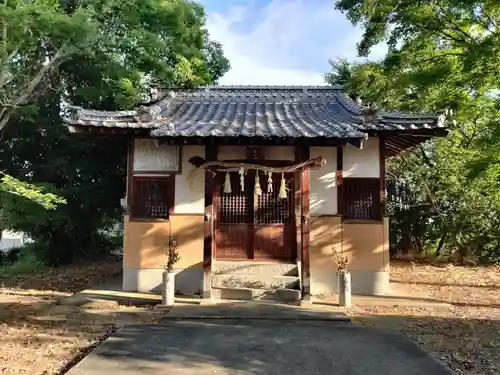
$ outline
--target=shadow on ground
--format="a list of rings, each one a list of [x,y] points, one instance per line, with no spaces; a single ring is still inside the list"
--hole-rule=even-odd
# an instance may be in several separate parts
[[[393,304],[394,305],[424,304],[427,306],[431,306],[436,307],[441,306],[443,307],[447,305],[461,307],[495,308],[500,308],[500,304],[494,303],[480,303],[471,301],[469,302],[463,302],[454,300],[450,298],[445,298],[441,299],[424,297],[389,295],[384,295],[379,298],[387,305]],[[380,297],[361,296],[361,300],[365,299],[371,302]],[[331,305],[333,304],[319,300],[316,304]],[[353,296],[353,301],[358,296]]]
[[[274,321],[235,320],[176,320],[160,325],[136,325],[126,326],[106,341],[71,371],[69,375],[95,375],[108,372],[118,375],[136,373],[154,375],[167,373],[174,374],[201,374],[228,373],[241,375],[298,374],[346,374],[394,375],[399,374],[443,375],[452,373],[447,367],[432,358],[418,346],[403,335],[390,331],[334,322],[304,321],[300,322],[284,321],[278,324]]]
[[[48,290],[63,293],[74,293],[79,292],[94,285],[102,283],[119,276],[122,271],[122,262],[120,256],[112,256],[110,255],[103,260],[54,268],[47,268],[39,270],[33,274],[14,275],[2,277],[0,281],[0,288],[6,289],[25,290]]]

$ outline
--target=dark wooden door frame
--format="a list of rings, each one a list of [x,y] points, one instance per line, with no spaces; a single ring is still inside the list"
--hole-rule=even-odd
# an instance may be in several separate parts
[[[296,172],[295,192],[296,212],[296,227],[297,239],[298,259],[300,262],[300,271],[302,291],[302,300],[306,301],[310,301],[310,256],[309,252],[310,234],[310,229],[309,225],[310,217],[310,170],[306,169],[300,172]],[[309,146],[295,145],[295,162],[298,163],[308,160],[310,156],[310,150]]]
[[[212,190],[213,210],[213,226],[214,232],[212,248],[212,252],[214,259],[217,259],[217,231],[219,227],[220,189],[221,181],[216,178],[218,177],[212,177],[214,180],[214,189]],[[295,240],[294,242],[290,259],[277,259],[255,258],[254,239],[256,232],[255,214],[253,220],[254,222],[249,229],[250,234],[249,238],[250,238],[248,246],[252,254],[245,259],[233,259],[227,258],[228,261],[275,261],[279,262],[286,261],[296,261],[299,248]],[[293,161],[285,160],[245,159],[239,159],[235,160],[222,160],[228,162],[257,164],[265,166],[281,167],[293,164]],[[297,214],[295,211],[296,207],[292,206],[291,221]],[[292,189],[296,184],[295,180],[297,175],[295,172],[293,176]],[[283,226],[283,236],[287,236],[286,225],[285,223]],[[253,198],[250,203],[253,204]],[[219,260],[223,260],[223,258],[219,258]],[[292,193],[292,200],[294,195]]]
[[[214,195],[216,190],[215,185],[215,179],[213,173],[210,171],[205,171],[205,206],[204,229],[203,269],[203,286],[202,299],[211,299],[211,289],[212,267],[212,258],[215,253],[215,226],[216,218],[213,216],[216,215],[216,210],[214,210],[214,203],[216,200]],[[213,161],[217,159],[217,154],[218,148],[216,143],[213,139],[205,145],[205,160],[209,161]]]

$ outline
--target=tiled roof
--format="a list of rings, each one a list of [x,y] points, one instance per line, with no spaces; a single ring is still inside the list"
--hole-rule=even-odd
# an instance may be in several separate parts
[[[264,86],[216,86],[192,90],[177,89],[166,92],[162,99],[151,105],[132,111],[118,111],[114,112],[87,110],[73,107],[69,108],[69,114],[63,118],[66,123],[78,126],[115,127],[137,129],[150,129],[150,135],[158,137],[188,136],[271,137],[318,138],[364,138],[367,131],[375,131],[430,129],[444,127],[443,121],[438,117],[430,115],[412,115],[400,113],[380,113],[368,120],[363,114],[366,108],[349,98],[340,87],[322,86],[286,86],[282,87]]]

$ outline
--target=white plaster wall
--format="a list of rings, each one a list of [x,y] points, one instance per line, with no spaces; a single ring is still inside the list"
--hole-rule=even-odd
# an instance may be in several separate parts
[[[295,158],[295,150],[293,146],[264,146],[263,149],[263,153],[264,159],[269,160],[286,160],[293,161]]]
[[[189,159],[194,156],[198,156],[205,157],[205,147],[197,145],[190,146],[182,146],[181,151],[182,155],[181,159],[182,163],[181,168],[182,173],[175,176],[175,198],[174,213],[193,214],[203,214],[205,210],[204,203],[205,175],[204,170],[194,170],[195,168],[189,163]]]
[[[218,149],[218,154],[217,159],[220,160],[227,160],[246,159],[246,150],[244,146],[231,145],[227,145],[225,146],[220,146]]]
[[[321,157],[325,158],[327,163],[320,169],[310,171],[310,214],[314,216],[323,215],[332,215],[337,214],[337,188],[336,181],[337,159],[337,147],[310,147],[310,158]]]
[[[371,137],[363,142],[363,148],[359,149],[350,145],[344,146],[343,151],[343,177],[380,178],[380,166],[379,143],[379,139],[376,137]]]

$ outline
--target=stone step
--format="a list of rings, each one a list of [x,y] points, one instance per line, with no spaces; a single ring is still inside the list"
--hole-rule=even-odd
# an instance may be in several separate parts
[[[217,261],[212,264],[212,271],[213,275],[257,275],[280,276],[298,276],[298,266],[294,263],[277,263],[235,262]]]
[[[256,274],[237,275],[233,274],[225,275],[220,274],[212,276],[212,287],[217,288],[221,287],[238,288],[267,289],[299,289],[299,278],[296,276],[275,276],[264,274],[254,275]]]
[[[215,300],[260,300],[267,301],[290,302],[296,302],[301,300],[301,294],[300,290],[292,289],[266,289],[244,288],[229,288],[223,287],[221,288],[212,288],[212,295]]]

